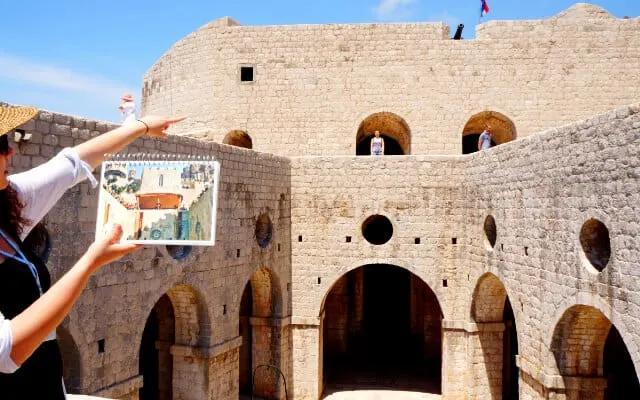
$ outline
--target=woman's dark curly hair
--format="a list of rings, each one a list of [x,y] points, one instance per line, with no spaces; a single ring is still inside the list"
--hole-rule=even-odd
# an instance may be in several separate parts
[[[15,238],[19,238],[22,233],[25,226],[29,224],[30,221],[22,216],[22,211],[25,206],[20,200],[18,192],[9,184],[4,190],[0,190],[0,209],[2,213],[0,219],[0,228]]]

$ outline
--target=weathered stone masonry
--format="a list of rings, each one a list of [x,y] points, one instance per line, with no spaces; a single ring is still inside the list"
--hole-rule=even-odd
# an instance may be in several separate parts
[[[187,112],[194,115],[175,132],[200,139],[175,136],[163,141],[145,138],[136,141],[127,151],[211,155],[222,161],[216,247],[195,249],[186,257],[177,261],[165,247],[147,247],[96,274],[58,332],[65,360],[65,381],[74,392],[133,400],[154,389],[162,399],[231,399],[244,392],[251,371],[260,363],[276,364],[285,374],[290,399],[318,399],[331,382],[328,356],[350,351],[371,319],[370,288],[376,284],[377,305],[391,307],[400,291],[395,285],[407,276],[407,322],[432,370],[429,378],[446,399],[497,399],[515,392],[522,399],[610,398],[620,379],[637,383],[640,366],[640,274],[638,268],[640,140],[640,64],[639,19],[617,20],[596,6],[578,5],[545,21],[495,21],[479,26],[476,40],[452,42],[444,24],[399,24],[272,27],[238,27],[230,18],[215,21],[176,44],[145,76],[143,109],[152,113]],[[94,238],[97,192],[84,182],[67,193],[45,220],[53,245],[49,265],[56,280],[78,259]],[[43,111],[23,128],[32,139],[20,145],[12,165],[14,173],[40,164],[61,150],[112,129],[114,125]],[[405,156],[355,157],[360,137],[379,127],[391,135]],[[487,121],[496,125],[498,147],[471,155],[460,156],[461,136],[479,130]],[[393,229],[387,242],[376,246],[364,239],[363,223],[375,214],[388,219]],[[261,372],[256,387],[259,395],[284,398],[283,382],[272,372]],[[371,280],[382,267],[403,272],[397,281]],[[254,66],[255,82],[239,82],[239,66]],[[289,158],[219,144],[215,141],[281,154]],[[376,349],[398,349],[406,343],[382,342]],[[382,311],[373,322],[382,323],[387,314]]]

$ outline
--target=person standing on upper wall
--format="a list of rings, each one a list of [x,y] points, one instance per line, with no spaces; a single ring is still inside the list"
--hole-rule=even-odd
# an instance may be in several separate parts
[[[384,154],[384,139],[380,136],[380,132],[376,130],[374,134],[375,135],[372,139],[370,143],[370,151],[371,155],[379,156]]]
[[[124,125],[132,122],[136,120],[136,108],[135,103],[131,94],[127,93],[121,97],[122,103],[117,107],[121,111],[122,117],[122,124]]]
[[[487,125],[485,129],[479,137],[478,144],[478,151],[486,149],[488,149],[491,147],[492,135],[492,130],[490,125]]]

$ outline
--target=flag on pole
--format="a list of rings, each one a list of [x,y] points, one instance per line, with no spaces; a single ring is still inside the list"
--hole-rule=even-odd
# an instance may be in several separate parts
[[[488,4],[486,0],[481,0],[481,12],[480,16],[482,17],[489,13],[489,9],[490,11]]]

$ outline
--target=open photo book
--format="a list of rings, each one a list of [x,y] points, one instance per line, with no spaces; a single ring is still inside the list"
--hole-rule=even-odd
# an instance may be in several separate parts
[[[184,160],[128,159],[115,159],[103,162],[101,172],[96,234],[96,240],[109,232],[114,224],[121,224],[123,231],[122,242],[145,244],[190,245],[212,246],[215,242],[215,228],[217,211],[220,163],[214,160],[198,160],[185,158]]]

